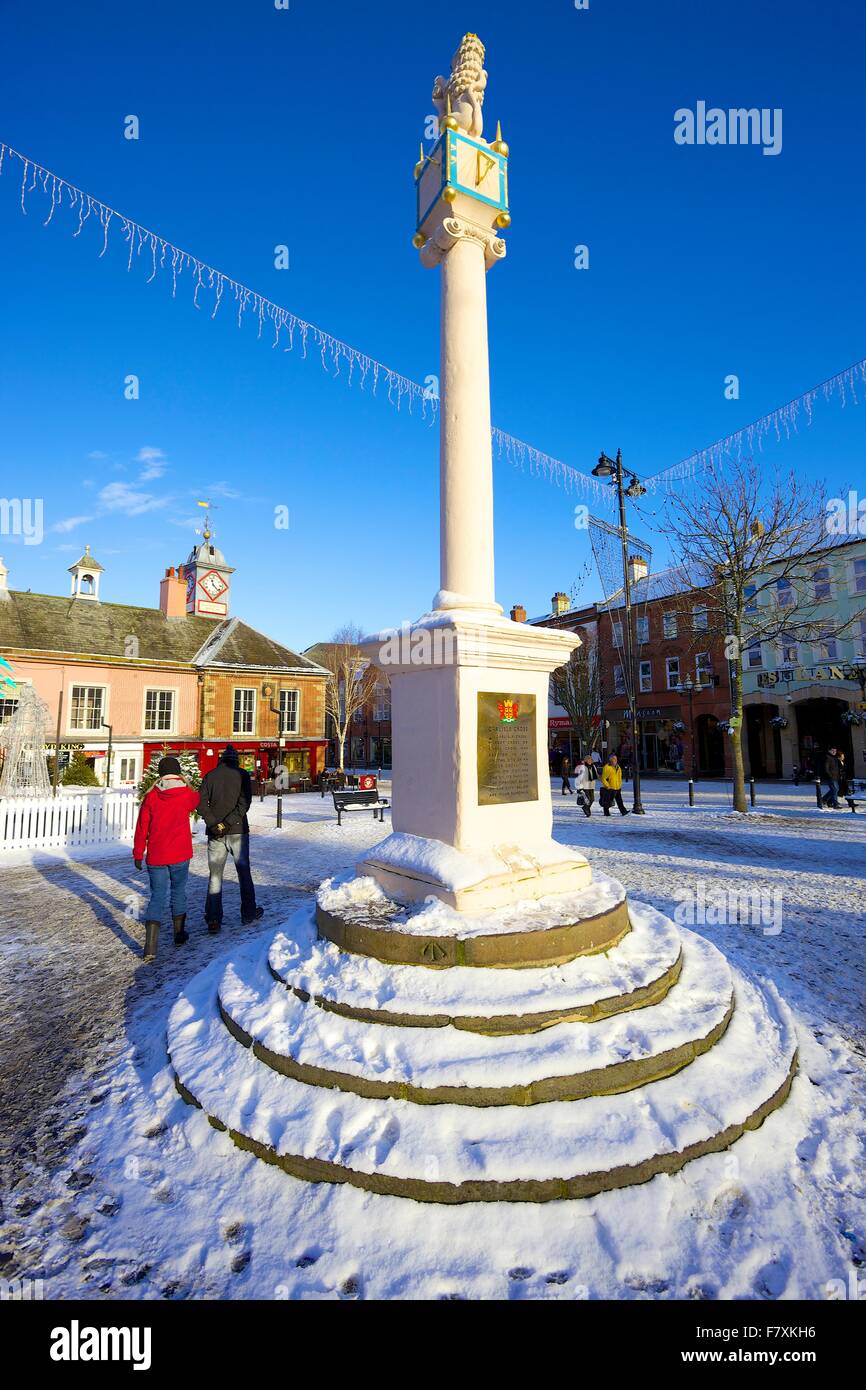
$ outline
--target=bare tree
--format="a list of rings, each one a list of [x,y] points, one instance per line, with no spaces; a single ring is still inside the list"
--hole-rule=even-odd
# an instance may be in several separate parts
[[[566,664],[556,669],[551,675],[551,696],[555,703],[565,709],[578,736],[582,754],[594,747],[600,736],[601,693],[600,670],[597,646],[597,636],[586,629],[580,628],[581,645],[574,650]]]
[[[853,618],[831,632],[828,620],[815,617],[815,573],[837,542],[827,536],[824,490],[790,475],[769,474],[750,459],[726,464],[724,468],[708,470],[692,493],[676,493],[669,500],[668,523],[678,564],[690,578],[688,597],[693,646],[709,646],[713,638],[720,639],[729,665],[732,695],[731,730],[735,810],[746,811],[745,781],[742,745],[743,713],[743,659],[750,645],[761,642],[791,643],[829,639],[853,624]]]
[[[325,686],[325,711],[332,724],[338,753],[338,769],[343,773],[345,762],[345,744],[353,717],[357,710],[364,708],[371,698],[375,687],[378,673],[371,665],[359,645],[363,635],[359,627],[350,623],[337,630],[330,641],[311,649],[309,654],[328,671],[329,676]]]

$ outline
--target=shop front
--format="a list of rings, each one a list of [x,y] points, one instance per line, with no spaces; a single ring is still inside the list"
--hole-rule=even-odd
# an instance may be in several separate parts
[[[314,784],[324,766],[326,745],[325,739],[283,739],[282,744],[279,739],[243,739],[233,738],[224,740],[186,740],[144,744],[144,766],[148,765],[152,757],[161,757],[164,753],[193,752],[202,776],[215,767],[228,742],[237,750],[240,767],[249,773],[254,780],[273,781],[281,765],[285,772],[289,786],[307,780]]]
[[[827,750],[835,748],[842,754],[848,775],[866,776],[866,700],[864,694],[866,667],[846,664],[809,668],[797,667],[759,674],[757,688],[744,696],[747,758],[751,775],[793,777],[795,767],[802,778],[821,776]]]

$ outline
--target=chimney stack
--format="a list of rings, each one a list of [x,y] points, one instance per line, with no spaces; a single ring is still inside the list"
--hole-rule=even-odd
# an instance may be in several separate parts
[[[636,554],[629,557],[628,564],[629,579],[631,584],[635,584],[639,580],[645,579],[648,572],[648,564],[646,558],[642,555]]]
[[[513,622],[525,623],[527,619],[527,615],[525,607],[519,604],[515,604],[510,611],[510,617]]]
[[[168,567],[160,584],[160,610],[166,618],[184,617],[186,613],[186,591],[183,566],[176,572],[174,567]]]
[[[552,598],[552,611],[553,615],[561,615],[569,611],[571,605],[571,601],[568,594],[561,592],[556,592]]]

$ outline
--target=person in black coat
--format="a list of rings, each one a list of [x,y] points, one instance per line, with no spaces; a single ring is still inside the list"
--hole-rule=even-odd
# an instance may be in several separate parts
[[[228,744],[215,768],[204,776],[200,789],[199,810],[208,828],[208,856],[209,880],[205,916],[209,932],[214,934],[220,931],[223,918],[222,887],[227,855],[231,853],[237,871],[241,897],[241,919],[245,926],[262,918],[263,909],[257,906],[249,859],[249,826],[247,814],[252,801],[252,785],[249,773],[240,769],[237,751]]]
[[[822,798],[822,804],[834,809],[839,809],[838,796],[843,773],[843,767],[835,747],[831,747],[826,754],[824,762],[824,776],[829,788]]]

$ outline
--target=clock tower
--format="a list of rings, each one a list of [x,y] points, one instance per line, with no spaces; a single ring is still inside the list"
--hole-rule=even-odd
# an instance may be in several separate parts
[[[193,548],[183,567],[186,580],[186,614],[207,617],[220,620],[228,617],[230,594],[230,577],[235,570],[227,564],[222,551],[214,545],[209,519],[206,515],[201,543]]]

